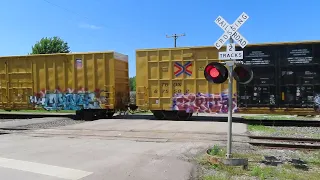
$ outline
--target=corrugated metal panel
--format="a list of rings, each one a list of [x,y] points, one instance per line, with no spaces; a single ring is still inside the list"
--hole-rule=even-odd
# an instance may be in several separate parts
[[[42,55],[19,56],[5,57],[0,57],[1,94],[0,97],[1,109],[25,109],[42,108],[50,110],[57,110],[61,109],[68,110],[109,108],[114,109],[123,105],[115,99],[116,94],[122,93],[124,98],[129,98],[128,79],[128,60],[116,55],[112,52],[102,52],[100,53],[82,53]],[[123,73],[116,73],[120,71]]]
[[[158,110],[184,110],[188,112],[227,112],[227,90],[228,86],[227,81],[223,84],[210,84],[205,80],[203,71],[205,66],[211,62],[218,61],[218,50],[214,47],[180,48],[160,49],[138,50],[136,52],[136,64],[137,70],[136,82],[137,90],[136,101],[138,106],[143,109]],[[236,101],[234,98],[234,108],[236,111]],[[225,50],[225,48],[221,48],[221,52]],[[234,80],[234,87],[236,87],[236,83]]]

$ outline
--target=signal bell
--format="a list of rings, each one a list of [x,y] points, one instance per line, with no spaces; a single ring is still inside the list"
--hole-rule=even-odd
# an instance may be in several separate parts
[[[207,81],[218,84],[222,83],[226,81],[228,77],[228,70],[223,64],[216,62],[211,62],[205,67],[204,71],[204,75]]]
[[[225,82],[228,78],[229,74],[228,70],[223,64],[216,62],[211,62],[205,67],[204,71],[204,75],[207,81],[212,82],[210,83],[220,84]],[[237,64],[233,70],[232,69],[232,74],[235,80],[238,81],[239,84],[248,84],[253,78],[253,72],[249,67],[242,64]]]

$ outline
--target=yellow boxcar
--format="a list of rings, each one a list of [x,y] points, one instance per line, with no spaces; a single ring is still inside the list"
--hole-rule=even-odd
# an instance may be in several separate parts
[[[129,85],[128,62],[128,56],[115,52],[99,52],[95,53],[68,53],[41,55],[12,56],[8,57],[0,57],[0,109],[11,110],[35,109],[40,108],[48,110],[76,110],[78,115],[85,118],[112,116],[115,110],[125,108],[129,101]]]
[[[167,118],[180,118],[182,119],[190,117],[194,112],[217,113],[227,113],[228,89],[228,81],[222,84],[212,84],[208,83],[204,76],[204,67],[211,62],[220,62],[218,58],[218,50],[214,47],[186,47],[184,48],[150,49],[146,49],[136,50],[136,104],[142,109],[151,110],[156,118],[162,119]],[[236,92],[234,92],[233,101],[234,99],[234,111],[237,111]],[[233,81],[234,90],[236,90],[236,81]],[[219,50],[225,52],[225,46]]]

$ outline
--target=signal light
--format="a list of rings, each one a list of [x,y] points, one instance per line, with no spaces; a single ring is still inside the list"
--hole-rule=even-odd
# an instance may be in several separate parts
[[[228,77],[228,70],[223,64],[216,62],[212,62],[207,65],[204,70],[204,75],[207,81],[212,82],[218,84],[222,83],[226,81]]]
[[[229,73],[228,69],[222,64],[217,62],[211,62],[205,67],[204,71],[204,75],[207,81],[218,84],[223,83],[228,79]],[[253,78],[253,71],[248,67],[242,64],[236,64],[235,68],[233,69],[232,74],[235,80],[238,81],[239,84],[248,84]]]
[[[248,84],[253,78],[253,71],[248,67],[242,64],[240,64],[236,66],[233,70],[233,74],[234,78],[238,81],[239,84]]]

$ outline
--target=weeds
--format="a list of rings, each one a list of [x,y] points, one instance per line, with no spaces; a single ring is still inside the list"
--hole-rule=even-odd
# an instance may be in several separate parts
[[[10,113],[75,113],[75,111],[73,110],[49,110],[41,109],[38,109],[34,110],[15,110],[10,112],[2,110],[0,110],[0,112],[4,112],[9,114]]]
[[[251,131],[261,131],[271,133],[277,132],[276,131],[274,128],[266,126],[260,125],[248,125],[248,130]]]
[[[254,153],[250,154],[247,154],[233,153],[233,157],[235,158],[239,158],[248,159],[249,163],[250,161],[253,162],[257,162],[263,160],[263,156],[259,154],[252,154]]]
[[[212,146],[214,147],[209,151],[209,154],[213,156],[224,157],[226,153],[226,150],[221,148],[217,145]]]
[[[314,152],[304,152],[301,154],[302,158],[301,159],[309,163],[310,164],[314,165],[320,168],[320,152],[318,151]]]
[[[227,165],[220,164],[216,169],[220,171],[224,172],[229,176],[237,176],[246,175],[247,170],[245,170],[241,167],[225,166]]]
[[[228,179],[232,177],[248,176],[249,177],[256,177],[262,180],[267,179],[291,180],[297,180],[295,179],[304,180],[314,180],[318,179],[319,176],[320,178],[320,172],[316,171],[311,172],[307,172],[307,173],[301,170],[296,169],[292,166],[287,164],[277,167],[269,166],[261,167],[261,166],[256,164],[256,165],[251,166],[248,170],[243,170],[242,168],[229,166],[220,165],[214,169],[220,173],[221,174],[216,174],[212,176],[205,176],[204,180],[205,180]]]
[[[201,179],[206,180],[223,180],[230,179],[225,175],[221,174],[217,173],[218,174],[207,176],[205,176]]]
[[[297,118],[293,116],[279,115],[257,115],[255,116],[242,116],[242,118],[250,120],[251,118],[252,120],[256,119],[261,120],[259,119],[270,120],[288,120],[297,119]]]
[[[206,166],[209,171],[213,171],[214,175],[209,175],[203,176],[202,180],[213,180],[232,179],[236,179],[240,177],[244,177],[247,179],[253,178],[264,179],[294,180],[296,179],[307,180],[316,180],[320,175],[320,152],[310,153],[311,152],[299,154],[299,156],[307,162],[308,166],[312,166],[312,168],[306,171],[298,168],[293,165],[286,163],[276,166],[267,166],[259,163],[261,159],[262,161],[263,155],[257,154],[245,154],[235,153],[232,155],[236,158],[246,158],[256,161],[250,164],[247,170],[242,169],[241,167],[227,166],[221,163],[217,164],[210,164],[207,159],[201,159],[201,164]],[[208,153],[213,156],[222,157],[225,155],[225,149],[215,145],[211,149]]]
[[[261,178],[259,179],[264,179],[277,176],[278,174],[278,173],[275,167],[265,167],[263,168],[259,166],[254,166],[251,171],[250,174],[251,176],[255,176]]]

